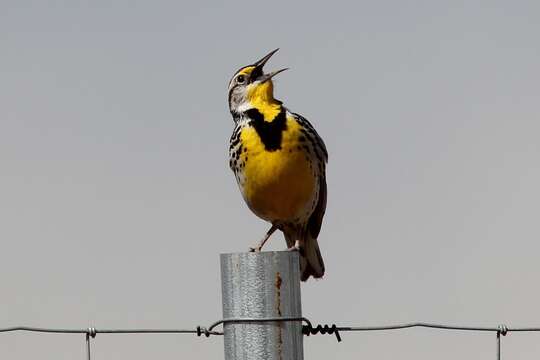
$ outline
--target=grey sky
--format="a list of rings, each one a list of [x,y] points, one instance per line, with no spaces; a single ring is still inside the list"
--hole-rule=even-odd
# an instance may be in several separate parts
[[[312,122],[326,142],[330,155],[328,170],[329,200],[326,219],[319,240],[327,267],[325,279],[303,284],[303,313],[316,322],[361,325],[422,321],[492,325],[540,325],[538,276],[540,272],[538,211],[540,200],[539,134],[540,102],[540,5],[535,1],[365,1],[352,3],[238,2],[217,3],[153,1],[35,2],[3,0],[0,4],[0,238],[1,327],[19,325],[62,327],[192,327],[211,323],[222,316],[218,253],[246,250],[268,227],[249,212],[242,200],[227,162],[228,140],[233,126],[226,104],[227,84],[233,72],[277,47],[282,48],[268,64],[267,69],[292,68],[276,78],[276,96]],[[343,334],[344,341],[338,345],[332,337],[305,338],[306,359],[495,358],[495,335],[414,330],[386,333]],[[172,335],[149,336],[98,335],[93,346],[95,359],[135,359],[222,358],[222,339]],[[19,359],[42,358],[69,359],[84,358],[83,335],[0,334],[0,358]],[[539,335],[513,334],[503,339],[503,357],[540,357]],[[271,241],[270,249],[285,248],[281,234]]]

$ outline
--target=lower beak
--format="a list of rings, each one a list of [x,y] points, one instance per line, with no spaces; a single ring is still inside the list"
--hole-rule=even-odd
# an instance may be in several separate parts
[[[285,68],[265,74],[263,74],[256,79],[258,81],[260,81],[260,83],[263,83],[269,80],[276,75],[280,73],[289,69],[290,68]]]

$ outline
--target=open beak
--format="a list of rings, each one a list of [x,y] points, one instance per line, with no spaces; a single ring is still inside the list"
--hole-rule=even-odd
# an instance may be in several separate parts
[[[255,81],[259,81],[262,83],[266,82],[274,76],[288,69],[286,68],[271,72],[264,75],[263,68],[266,63],[280,48],[277,48],[253,64],[255,67],[251,75],[255,75],[253,79]]]
[[[256,79],[262,83],[263,83],[269,80],[276,75],[284,71],[290,69],[288,68],[284,68],[282,69],[265,74],[262,75]]]

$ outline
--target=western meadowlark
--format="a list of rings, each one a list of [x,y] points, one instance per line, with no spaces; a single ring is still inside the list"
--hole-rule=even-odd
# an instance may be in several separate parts
[[[274,98],[272,78],[287,68],[264,74],[263,67],[278,48],[253,64],[242,68],[236,72],[230,81],[228,89],[229,108],[236,126],[230,139],[229,164],[234,173],[241,192],[248,206],[256,215],[272,224],[260,242],[250,251],[260,251],[265,243],[275,230],[279,229],[283,231],[289,250],[299,250],[302,282],[312,276],[317,279],[323,276],[325,269],[317,241],[326,207],[327,189],[325,171],[328,154],[324,143],[311,124],[303,116],[291,112]]]

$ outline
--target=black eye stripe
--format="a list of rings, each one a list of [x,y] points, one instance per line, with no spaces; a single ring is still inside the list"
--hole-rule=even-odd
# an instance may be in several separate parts
[[[257,67],[252,71],[251,75],[250,73],[251,78],[255,80],[258,77],[262,75],[262,69],[258,67]]]

